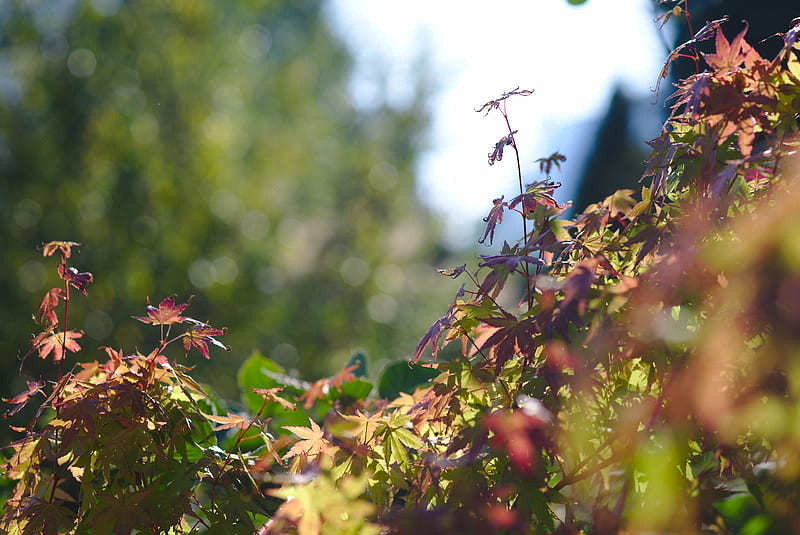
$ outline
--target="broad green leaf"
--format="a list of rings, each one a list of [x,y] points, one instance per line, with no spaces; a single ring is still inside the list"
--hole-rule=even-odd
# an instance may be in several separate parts
[[[392,399],[396,397],[402,392],[411,393],[418,387],[426,383],[441,374],[438,370],[430,367],[419,364],[415,364],[404,361],[400,361],[390,365],[382,372],[378,385],[378,393],[381,398]]]
[[[248,359],[242,364],[237,373],[237,380],[243,400],[248,408],[253,413],[257,412],[261,407],[263,402],[263,397],[252,392],[252,388],[270,388],[277,387],[282,385],[278,380],[267,374],[270,372],[276,375],[280,375],[284,373],[284,369],[279,365],[273,361],[265,357],[259,351],[254,351]]]
[[[341,385],[341,395],[336,397],[346,396],[355,400],[363,400],[370,394],[373,388],[372,383],[363,379],[358,379],[346,382]],[[336,391],[336,389],[332,389],[332,391]]]
[[[358,367],[350,371],[356,377],[365,377],[367,374],[367,358],[365,354],[359,350],[352,355],[346,366],[348,368],[355,365],[359,366]]]

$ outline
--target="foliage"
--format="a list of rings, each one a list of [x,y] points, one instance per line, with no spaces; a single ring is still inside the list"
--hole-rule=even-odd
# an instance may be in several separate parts
[[[67,265],[73,242],[52,242],[43,251],[62,255],[58,271],[64,286],[47,292],[37,313],[45,334],[34,336],[32,352],[59,363],[56,382],[37,381],[10,402],[17,407],[45,397],[24,438],[12,445],[6,477],[17,482],[2,521],[11,533],[208,532],[276,534],[366,533],[794,533],[800,531],[797,509],[800,442],[796,429],[800,376],[800,316],[795,305],[800,292],[800,195],[797,190],[797,115],[800,110],[800,22],[781,35],[783,46],[774,59],[764,59],[745,41],[746,30],[729,40],[719,19],[708,25],[669,56],[667,65],[684,55],[707,67],[677,84],[670,117],[652,147],[641,191],[620,190],[567,221],[553,195],[558,185],[548,175],[525,186],[507,103],[532,92],[517,88],[482,106],[478,111],[501,114],[508,129],[488,157],[494,165],[512,150],[519,172],[519,195],[494,199],[482,240],[491,244],[497,226],[518,214],[523,237],[494,254],[480,256],[477,268],[441,269],[442,276],[466,279],[442,317],[421,337],[414,363],[388,366],[378,380],[380,397],[372,397],[364,355],[357,354],[335,375],[306,384],[260,353],[252,353],[237,375],[250,416],[227,411],[163,353],[174,344],[207,356],[224,331],[184,316],[187,305],[169,296],[137,320],[159,327],[158,347],[146,356],[107,349],[108,361],[60,372],[68,352],[79,351],[80,332],[67,330],[70,288],[85,292],[93,277]],[[421,362],[423,354],[461,343],[456,358],[436,363]],[[561,154],[538,160],[542,173],[558,169]],[[62,300],[65,306],[61,322],[55,310]],[[700,44],[714,47],[700,55]]]
[[[3,522],[4,534],[94,533],[168,532],[179,529],[194,533],[201,525],[210,533],[253,533],[253,517],[266,514],[267,501],[256,502],[247,497],[256,491],[243,456],[225,453],[217,444],[217,432],[232,428],[237,430],[236,445],[248,430],[264,428],[259,410],[253,418],[215,414],[220,407],[187,373],[187,369],[164,355],[168,347],[178,344],[209,357],[209,345],[226,348],[217,338],[226,332],[182,314],[189,303],[177,304],[174,296],[163,299],[157,307],[147,305],[147,316],[135,319],[159,328],[161,342],[149,353],[128,355],[109,347],[104,348],[108,360],[83,363],[64,373],[63,364],[67,354],[82,351],[76,340],[82,333],[67,329],[72,286],[84,293],[94,277],[89,273],[79,273],[67,264],[77,242],[50,242],[43,247],[44,256],[59,255],[58,271],[64,286],[48,291],[40,307],[39,321],[43,330],[33,338],[30,353],[58,363],[58,375],[53,382],[40,381],[29,383],[27,392],[7,401],[13,405],[10,415],[36,400],[36,418],[25,428],[16,428],[26,436],[10,445],[5,476],[18,482],[6,504]],[[264,391],[262,410],[270,401],[282,402],[277,391]],[[272,445],[272,437],[261,431],[262,443]],[[63,315],[60,321],[56,310],[63,300]]]
[[[441,373],[430,384],[365,409],[339,410],[311,433],[290,428],[308,447],[293,450],[291,471],[300,475],[322,470],[326,477],[368,477],[365,495],[379,508],[375,520],[393,533],[628,533],[649,532],[794,533],[800,528],[796,510],[799,442],[794,427],[799,372],[796,312],[798,201],[794,179],[800,167],[792,161],[800,102],[799,24],[780,35],[784,46],[774,59],[762,59],[745,40],[746,29],[729,41],[723,31],[725,21],[713,21],[671,54],[666,65],[685,55],[708,67],[676,85],[670,117],[652,147],[640,195],[631,190],[619,191],[567,221],[557,218],[565,210],[551,196],[558,185],[548,178],[530,183],[513,200],[494,199],[482,240],[491,244],[497,228],[512,211],[521,215],[523,236],[516,244],[504,244],[499,254],[481,256],[476,272],[461,266],[441,274],[468,279],[448,309],[419,342],[417,358],[429,347],[435,356],[441,345],[460,342],[460,357],[434,366]],[[477,110],[501,113],[508,128],[489,155],[490,166],[518,147],[506,108],[509,97],[530,95],[516,88]],[[553,155],[537,161],[547,173],[564,158]],[[698,45],[711,42],[714,51],[700,54]],[[318,533],[306,528],[296,524],[299,533]]]
[[[29,316],[19,313],[48,286],[46,265],[30,245],[66,236],[85,245],[84,260],[98,273],[91,310],[75,310],[72,322],[88,344],[148,347],[157,342],[152,333],[132,327],[127,319],[146,297],[166,296],[178,289],[198,297],[192,307],[197,318],[224,317],[231,330],[226,342],[236,349],[224,363],[214,359],[196,364],[216,389],[231,397],[236,394],[235,377],[230,373],[254,348],[311,378],[338,370],[354,347],[362,347],[376,358],[396,358],[413,343],[425,320],[421,312],[435,313],[435,274],[425,268],[436,255],[437,232],[431,215],[415,201],[413,170],[427,120],[424,80],[414,82],[406,105],[356,103],[349,95],[351,54],[328,26],[321,0],[200,0],[188,2],[84,0],[53,2],[0,1],[0,222],[4,230],[1,289],[4,305],[0,311],[0,350],[6,357],[0,395],[8,396],[25,382],[6,384],[18,363],[13,360],[32,327]],[[32,378],[47,371],[44,365],[29,363]]]

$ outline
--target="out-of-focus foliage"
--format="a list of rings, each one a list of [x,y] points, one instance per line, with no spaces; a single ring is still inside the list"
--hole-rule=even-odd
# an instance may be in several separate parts
[[[363,347],[373,359],[400,357],[424,328],[426,300],[435,293],[428,263],[434,254],[436,233],[431,217],[415,203],[412,171],[426,118],[424,82],[420,82],[416,100],[403,109],[381,106],[364,111],[351,102],[347,90],[350,60],[347,51],[326,26],[319,1],[219,0],[163,1],[79,0],[40,2],[0,1],[0,221],[4,230],[0,294],[0,346],[6,378],[18,367],[14,357],[25,348],[32,323],[23,314],[50,280],[30,245],[68,237],[84,244],[82,260],[97,273],[91,314],[73,316],[74,326],[84,329],[87,348],[111,343],[143,348],[148,341],[127,321],[131,311],[176,292],[181,300],[195,293],[193,305],[197,317],[225,317],[233,352],[211,364],[210,381],[230,396],[235,390],[234,368],[255,348],[309,377],[331,371],[341,365],[355,347]]]

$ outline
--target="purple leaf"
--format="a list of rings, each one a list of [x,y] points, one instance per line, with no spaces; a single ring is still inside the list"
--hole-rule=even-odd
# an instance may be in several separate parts
[[[478,242],[484,244],[488,236],[489,240],[487,246],[493,242],[496,225],[503,222],[503,218],[504,208],[508,206],[504,201],[504,196],[502,196],[493,200],[494,205],[489,214],[484,220],[487,224],[484,236]]]

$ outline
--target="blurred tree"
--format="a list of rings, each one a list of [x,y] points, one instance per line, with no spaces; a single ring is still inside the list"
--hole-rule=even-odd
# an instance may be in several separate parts
[[[621,88],[617,87],[612,96],[607,112],[599,124],[593,145],[590,148],[583,167],[579,191],[575,201],[575,208],[580,212],[590,204],[600,201],[618,189],[631,188],[635,189],[637,185],[636,181],[644,169],[643,162],[647,155],[646,146],[631,130],[632,116],[634,112],[631,100],[625,95]]]
[[[413,168],[427,114],[423,104],[425,84],[419,81],[416,100],[403,109],[386,105],[364,111],[351,101],[348,92],[350,56],[325,23],[320,0],[230,2],[223,0],[72,0],[33,2],[12,0],[0,3],[0,216],[3,225],[0,330],[4,373],[14,384],[3,386],[4,396],[21,388],[15,356],[26,351],[33,313],[42,293],[56,282],[53,269],[36,251],[37,244],[59,238],[83,243],[74,265],[96,274],[86,307],[74,306],[70,328],[84,328],[83,347],[109,345],[147,349],[149,332],[130,317],[141,314],[148,295],[153,302],[176,292],[180,301],[196,293],[189,315],[231,328],[224,340],[234,351],[214,354],[203,373],[223,395],[233,395],[237,365],[255,348],[308,377],[331,372],[345,361],[354,347],[364,347],[373,360],[400,356],[411,349],[437,311],[424,313],[437,288],[428,264],[437,251],[435,221],[415,202]],[[34,357],[26,365],[26,374],[38,374]]]

